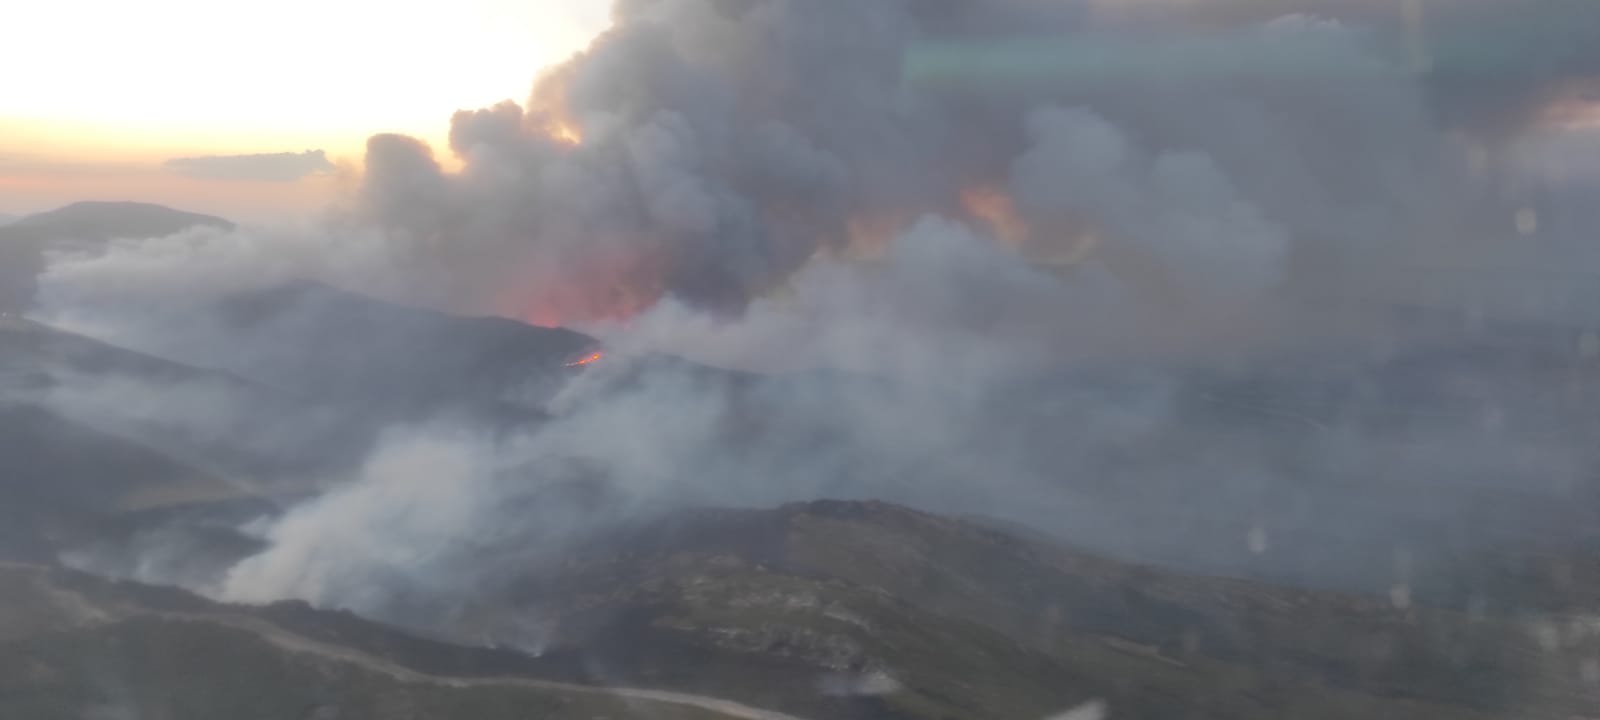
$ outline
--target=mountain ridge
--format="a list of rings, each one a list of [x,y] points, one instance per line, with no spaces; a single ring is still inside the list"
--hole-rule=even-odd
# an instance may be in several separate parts
[[[0,315],[24,313],[31,307],[36,290],[38,274],[44,271],[46,252],[98,252],[111,240],[119,238],[137,239],[168,236],[195,227],[208,227],[224,231],[236,229],[234,224],[221,218],[182,211],[148,203],[84,201],[0,223]]]
[[[192,227],[207,227],[232,231],[237,225],[220,217],[183,211],[157,204],[123,201],[79,201],[52,210],[19,217],[4,226],[11,236],[25,235],[49,241],[100,242],[114,238],[143,238],[170,235]]]

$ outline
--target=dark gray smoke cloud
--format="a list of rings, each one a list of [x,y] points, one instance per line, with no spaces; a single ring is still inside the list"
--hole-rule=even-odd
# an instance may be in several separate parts
[[[1172,0],[1137,0],[1097,3],[1103,15],[1153,25],[1221,25],[1262,20],[1295,12],[1333,19],[1365,30],[1390,56],[1406,63],[1419,79],[1434,115],[1444,124],[1483,133],[1505,134],[1537,119],[1551,105],[1574,101],[1593,91],[1600,66],[1600,11],[1583,0],[1535,0],[1516,4],[1485,0],[1307,0],[1272,3],[1231,0],[1176,2]]]
[[[1024,1],[825,3],[665,1],[618,3],[615,25],[580,56],[545,75],[527,101],[456,113],[447,149],[465,168],[447,173],[432,149],[411,138],[374,136],[353,222],[334,227],[340,267],[306,270],[338,284],[417,304],[559,325],[628,318],[670,295],[694,307],[737,315],[756,299],[783,295],[798,271],[819,255],[878,255],[923,216],[942,216],[992,240],[995,228],[965,200],[975,190],[1004,193],[1028,227],[1019,255],[1120,286],[1124,302],[1142,307],[1140,337],[1251,309],[1413,302],[1415,269],[1466,258],[1481,266],[1497,264],[1526,202],[1507,179],[1516,144],[1499,133],[1462,136],[1457,129],[1506,123],[1461,117],[1458,105],[1534,119],[1590,74],[1592,12],[1576,2],[1542,0],[1514,12],[1488,2],[1391,4],[1305,0],[1287,4],[1179,1],[1042,3]],[[1440,72],[1460,80],[1448,93],[1478,99],[1441,101]],[[1433,60],[1419,67],[1413,42],[1424,41]]]
[[[448,149],[467,165],[459,175],[442,172],[425,147],[397,138],[375,138],[369,150],[366,208],[386,231],[422,296],[460,309],[566,321],[628,316],[668,294],[700,307],[737,312],[753,299],[771,293],[823,248],[882,246],[888,238],[863,239],[851,230],[872,219],[902,230],[925,212],[970,220],[960,196],[975,187],[1006,186],[1035,229],[1027,250],[1041,256],[1082,231],[1098,234],[1118,274],[1188,303],[1190,289],[1254,293],[1294,284],[1334,287],[1354,278],[1377,281],[1358,266],[1419,254],[1429,241],[1484,231],[1473,211],[1490,212],[1461,168],[1469,161],[1454,128],[1509,127],[1507,117],[1532,118],[1591,73],[1593,14],[1586,5],[1552,0],[1514,11],[1490,3],[1420,3],[1413,12],[1358,3],[1182,3],[1157,0],[1145,3],[944,3],[628,2],[616,7],[616,25],[582,55],[546,76],[528,102],[456,114]]]
[[[636,3],[618,7],[618,23],[585,54],[545,79],[526,109],[509,104],[456,117],[450,147],[468,166],[459,176],[444,177],[419,146],[379,138],[369,150],[369,209],[429,267],[418,282],[451,286],[440,292],[477,310],[586,317],[627,314],[667,293],[699,306],[735,311],[774,288],[823,248],[851,245],[851,223],[874,214],[961,214],[960,193],[974,186],[1020,180],[1037,186],[1012,188],[1047,203],[1049,177],[1007,171],[1029,149],[1029,117],[1068,98],[1062,94],[968,100],[910,86],[903,75],[904,59],[932,32],[922,24],[925,10],[916,4]],[[1119,163],[1161,162],[1157,174],[1187,173],[1189,177],[1137,182],[1212,183],[1218,188],[1179,190],[1170,201],[1249,202],[1231,197],[1235,167],[1219,166],[1202,140],[1167,132]],[[1231,248],[1267,256],[1241,260],[1242,272],[1275,274],[1285,247]],[[1178,109],[1200,93],[1131,86],[1124,92]],[[1114,220],[1082,211],[1065,220],[1098,227]],[[1241,207],[1242,222],[1273,224],[1261,209]],[[1273,283],[1257,276],[1240,284],[1252,288]],[[583,136],[580,146],[565,145],[566,133]],[[1281,246],[1289,233],[1273,228],[1274,241]],[[1147,202],[1167,203],[1168,197],[1147,193]],[[1168,212],[1168,207],[1145,207],[1136,212]],[[1086,178],[1101,167],[1077,168]],[[1380,77],[1373,92],[1388,91]]]

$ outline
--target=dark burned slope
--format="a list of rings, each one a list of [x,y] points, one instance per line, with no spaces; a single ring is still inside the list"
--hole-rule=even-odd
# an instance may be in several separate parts
[[[73,422],[140,444],[216,475],[250,482],[274,480],[321,472],[359,460],[375,432],[370,425],[307,394],[270,387],[226,372],[200,368],[147,355],[13,316],[0,318],[0,400],[40,405]]]
[[[134,443],[79,426],[34,406],[0,404],[0,457],[5,458],[5,472],[0,477],[0,492],[5,493],[4,506],[73,507],[109,511],[120,507],[143,490],[170,485],[219,482],[215,478]]]
[[[185,553],[164,557],[163,572],[193,563],[212,569],[251,549],[251,541],[216,526],[273,511],[278,501],[304,492],[316,476],[360,460],[376,431],[330,408],[228,374],[196,368],[134,352],[15,317],[0,318],[0,557],[53,559],[63,552],[91,551],[97,556],[128,557],[128,567],[149,567],[148,558],[134,560],[147,543],[183,545]],[[179,518],[164,509],[193,508]]]
[[[225,373],[198,368],[147,355],[21,318],[13,316],[0,319],[0,378],[7,384],[1,387],[16,387],[22,383],[51,384],[82,376],[113,375],[146,382],[209,382],[228,385],[239,391],[252,389],[247,381]]]
[[[964,522],[885,504],[829,501],[762,511],[694,511],[608,535],[538,566],[509,599],[518,616],[546,619],[556,647],[573,648],[624,684],[660,684],[802,711],[819,690],[867,693],[856,702],[874,717],[1040,717],[1095,697],[1109,701],[1116,717],[1317,718],[1370,717],[1559,717],[1596,699],[1594,688],[1580,683],[1577,671],[1596,638],[1575,636],[1570,647],[1548,651],[1537,643],[1533,620],[1484,617],[1394,605],[1391,599],[1294,590],[1244,581],[1186,576],[1108,561]]]
[[[0,403],[0,556],[51,556],[59,546],[106,532],[112,518],[130,506],[170,496],[200,493],[215,497],[228,489],[222,480],[139,445],[74,424],[37,407]]]
[[[226,300],[216,312],[222,340],[250,349],[235,369],[246,376],[324,397],[372,406],[385,412],[418,414],[443,410],[479,411],[504,405],[521,393],[535,393],[568,363],[596,346],[593,339],[572,331],[534,327],[501,318],[467,318],[386,303],[314,283],[295,283],[265,291],[241,294]]]
[[[68,384],[79,389],[119,386],[148,389],[147,397],[166,397],[166,390],[176,387],[203,388],[220,396],[238,395],[244,407],[259,391],[239,379],[155,359],[14,317],[0,318],[0,555],[7,557],[52,558],[61,550],[89,542],[122,542],[133,529],[126,514],[132,510],[249,494],[247,488],[228,475],[213,471],[226,463],[192,463],[167,450],[197,449],[194,440],[140,419],[140,412],[125,399],[107,404],[129,415],[120,419],[93,412],[73,414],[72,403],[60,404],[56,392]],[[162,439],[170,441],[166,449],[159,448]]]

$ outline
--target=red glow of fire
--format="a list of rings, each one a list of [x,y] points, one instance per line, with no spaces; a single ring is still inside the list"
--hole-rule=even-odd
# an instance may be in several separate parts
[[[603,359],[604,353],[597,351],[589,355],[566,363],[565,367],[583,367]]]
[[[533,257],[516,271],[521,282],[506,285],[496,302],[497,314],[539,327],[582,328],[587,325],[623,325],[656,304],[665,293],[665,276],[670,265],[662,254],[646,248],[611,247],[607,248],[569,248],[557,257]],[[595,240],[601,245],[625,245],[631,241],[606,237]]]

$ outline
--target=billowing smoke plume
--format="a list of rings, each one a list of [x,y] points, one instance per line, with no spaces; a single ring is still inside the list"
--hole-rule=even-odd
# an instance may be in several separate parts
[[[624,3],[613,28],[583,55],[543,79],[526,109],[510,104],[456,116],[450,148],[467,166],[459,175],[445,175],[423,146],[398,138],[376,137],[369,147],[368,205],[432,299],[459,308],[511,314],[537,321],[629,316],[669,294],[698,307],[735,311],[773,291],[822,249],[874,253],[923,213],[971,220],[962,192],[991,185],[1027,199],[1017,207],[1041,228],[1067,227],[1114,236],[1108,242],[1145,246],[1156,257],[1184,256],[1183,245],[1213,242],[1128,226],[1137,216],[1156,226],[1183,224],[1190,205],[1227,204],[1223,229],[1185,227],[1213,237],[1242,222],[1253,238],[1220,247],[1204,274],[1236,266],[1247,289],[1273,284],[1287,253],[1288,223],[1346,209],[1310,199],[1326,196],[1327,184],[1372,175],[1360,163],[1396,163],[1393,147],[1341,148],[1351,178],[1317,177],[1318,168],[1284,159],[1291,177],[1259,179],[1260,186],[1304,185],[1307,208],[1292,207],[1287,197],[1262,210],[1232,194],[1242,158],[1210,153],[1270,157],[1301,137],[1249,139],[1250,148],[1226,147],[1227,137],[1195,137],[1188,129],[1206,110],[1234,105],[1249,120],[1253,96],[1280,91],[1267,78],[1229,98],[1207,88],[1121,87],[1112,101],[1135,100],[1143,107],[1049,111],[1091,99],[1073,86],[1025,96],[968,99],[907,84],[906,56],[931,38],[915,3],[659,3]],[[1382,94],[1403,92],[1399,79],[1378,73],[1347,91],[1368,102],[1299,108],[1305,115],[1392,113]],[[1102,141],[1132,145],[1117,128],[1128,114],[1151,119],[1182,110],[1184,135],[1149,127],[1151,149],[1102,147]],[[1112,112],[1077,137],[1059,120]],[[1106,172],[1112,189],[1079,199],[1070,194]],[[1428,140],[1419,117],[1407,136],[1360,143]],[[1386,205],[1393,198],[1372,187],[1352,201]],[[1305,92],[1294,78],[1283,78],[1281,93]],[[1257,117],[1270,130],[1312,124],[1270,121]],[[1243,38],[1238,60],[1250,63],[1253,47]],[[1212,276],[1207,284],[1228,286],[1232,279]],[[1073,239],[1042,236],[1040,246]]]
[[[446,149],[392,134],[371,138],[355,213],[306,254],[307,243],[222,239],[276,269],[290,246],[297,273],[413,304],[557,326],[630,319],[666,298],[728,318],[756,302],[791,298],[804,273],[831,264],[871,264],[927,216],[963,225],[979,240],[1115,303],[1117,318],[1077,300],[1068,314],[1137,337],[1215,333],[1219,317],[1234,325],[1303,308],[1416,301],[1418,269],[1443,263],[1499,264],[1524,204],[1503,171],[1516,165],[1508,130],[1571,108],[1595,73],[1595,13],[1579,2],[1544,0],[1517,9],[1482,1],[1258,3],[1177,1],[1040,3],[1023,0],[838,2],[663,0],[618,3],[613,26],[586,51],[543,75],[526,101],[456,113]],[[1463,292],[1451,279],[1431,279],[1450,302]],[[137,273],[154,270],[135,248],[123,256]],[[435,152],[449,152],[462,168],[452,172]],[[57,297],[78,292],[63,273]],[[1058,322],[1057,332],[1075,336],[1086,329]],[[120,257],[97,268],[116,273]]]
[[[615,26],[582,55],[545,75],[524,107],[509,103],[455,116],[449,149],[466,167],[447,174],[426,147],[400,137],[377,137],[369,144],[365,207],[385,232],[423,302],[550,323],[629,317],[668,295],[697,307],[732,312],[774,292],[821,251],[873,256],[924,214],[938,214],[1005,237],[1029,259],[1106,266],[1146,301],[1185,304],[1216,295],[1253,298],[1295,281],[1330,287],[1367,273],[1353,268],[1405,255],[1407,248],[1483,226],[1460,218],[1478,201],[1449,132],[1533,117],[1596,72],[1593,11],[1557,0],[1511,13],[1501,5],[1422,2],[1386,10],[1357,3],[1274,4],[1270,15],[1251,3],[1084,3],[1047,10],[1028,2],[947,3],[902,1],[863,3],[628,1],[617,6]]]

